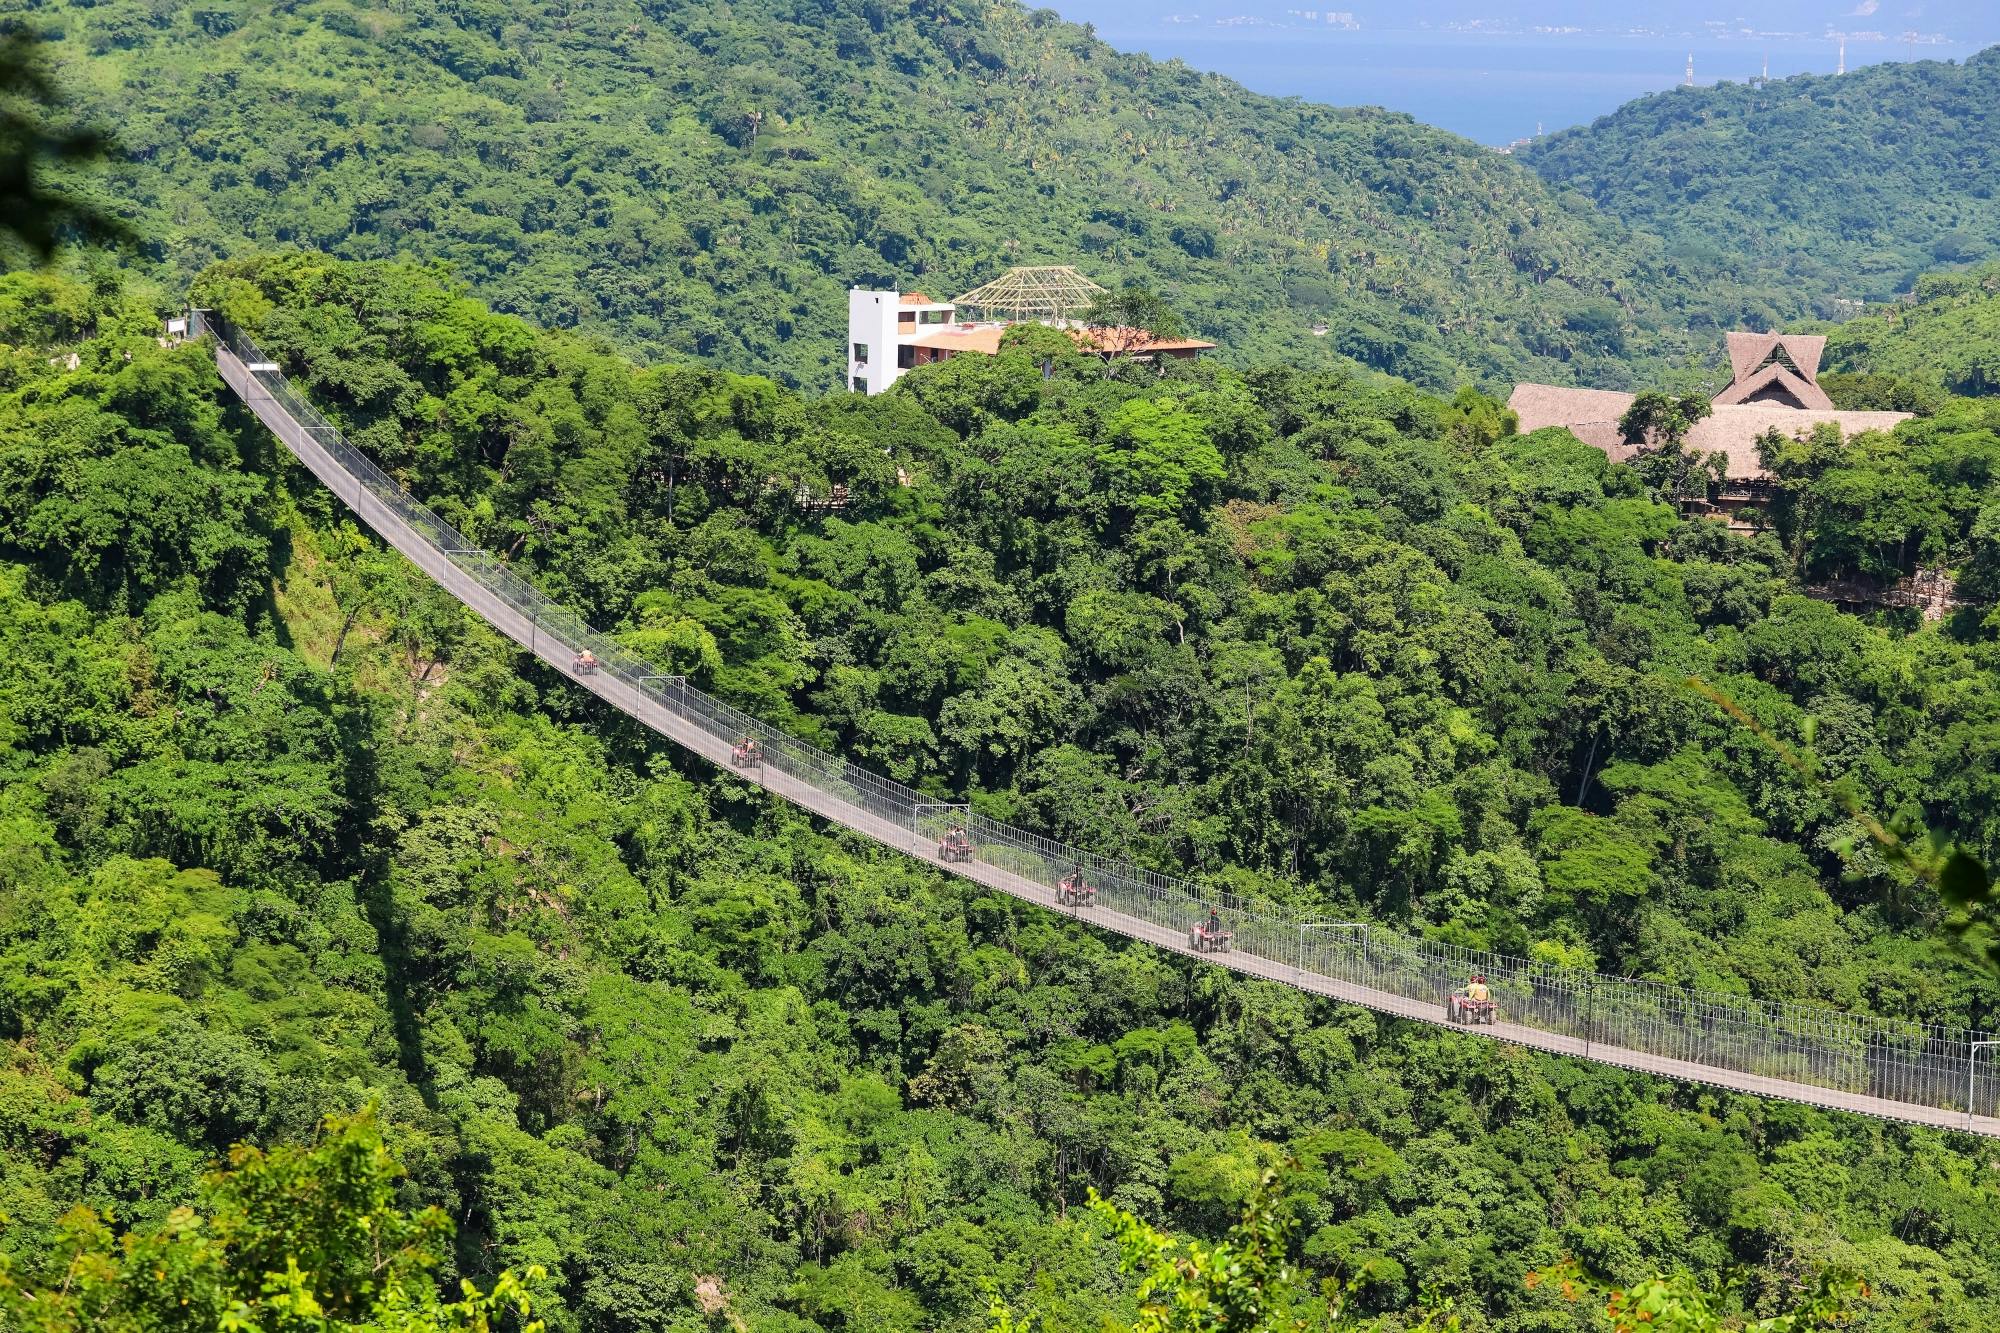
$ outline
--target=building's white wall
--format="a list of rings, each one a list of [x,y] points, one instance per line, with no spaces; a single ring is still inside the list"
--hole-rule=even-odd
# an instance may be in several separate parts
[[[948,301],[909,306],[902,305],[900,292],[876,291],[854,288],[849,291],[849,319],[845,387],[852,389],[855,379],[865,380],[867,394],[883,393],[905,373],[897,364],[897,348],[948,328],[956,307]],[[869,346],[870,361],[865,367],[854,360],[853,349],[858,342]],[[941,323],[922,323],[924,312],[943,312],[947,318]],[[919,317],[907,326],[898,322],[901,313],[913,313]]]
[[[873,291],[850,288],[847,348],[847,375],[843,386],[852,389],[857,380],[863,381],[868,394],[880,393],[892,385],[900,373],[896,366],[898,293],[893,291]],[[866,344],[870,359],[865,366],[854,359],[855,344]]]

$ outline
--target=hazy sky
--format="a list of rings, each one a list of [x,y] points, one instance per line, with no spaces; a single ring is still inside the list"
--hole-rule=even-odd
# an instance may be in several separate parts
[[[1767,59],[1772,76],[1835,70],[1844,36],[1848,68],[1881,61],[1964,58],[2000,40],[2000,0],[1718,0],[1712,4],[1683,0],[1397,0],[1393,3],[1328,0],[1044,0],[1069,19],[1094,23],[1101,37],[1122,49],[1143,51],[1228,75],[1258,91],[1338,104],[1387,106],[1487,143],[1498,144],[1592,119],[1633,98],[1682,83],[1690,53],[1699,83],[1757,75]]]

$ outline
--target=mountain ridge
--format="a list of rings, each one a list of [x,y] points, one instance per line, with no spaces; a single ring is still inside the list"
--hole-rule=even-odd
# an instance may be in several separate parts
[[[841,3],[807,11],[769,0],[738,4],[408,4],[399,14],[319,0],[275,10],[111,0],[38,9],[90,113],[117,127],[132,157],[112,178],[135,223],[160,238],[148,263],[176,284],[242,246],[300,245],[354,258],[443,258],[495,306],[550,326],[600,330],[639,355],[692,358],[820,389],[837,384],[846,286],[926,285],[961,291],[1013,262],[1076,262],[1108,285],[1135,279],[1155,287],[1238,360],[1352,358],[1440,389],[1470,379],[1623,377],[1627,360],[1678,356],[1686,302],[1707,299],[1649,279],[1651,243],[1560,201],[1518,163],[1402,115],[1259,97],[1218,76],[1116,52],[1048,12],[974,0]]]
[[[1927,61],[1870,65],[1842,75],[1806,74],[1754,86],[1740,83],[1677,89],[1640,98],[1588,125],[1566,129],[1524,148],[1518,155],[1558,190],[1573,190],[1615,219],[1663,238],[1663,267],[1678,281],[1735,290],[1745,320],[1766,329],[1799,319],[1844,317],[1908,290],[1925,270],[2000,255],[2000,45],[1960,62]]]

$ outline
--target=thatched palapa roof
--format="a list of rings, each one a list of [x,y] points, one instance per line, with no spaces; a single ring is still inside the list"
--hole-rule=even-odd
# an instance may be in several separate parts
[[[1738,482],[1767,480],[1756,442],[1773,429],[1788,438],[1800,438],[1822,423],[1835,423],[1846,437],[1866,431],[1893,429],[1908,413],[1837,410],[1816,378],[1826,339],[1820,335],[1732,332],[1726,336],[1733,381],[1712,400],[1711,415],[1692,426],[1684,445],[1693,453],[1726,455],[1726,479]],[[1509,402],[1523,433],[1550,427],[1566,427],[1583,442],[1605,451],[1612,460],[1620,463],[1651,447],[1651,443],[1628,444],[1617,424],[1635,400],[1632,393],[1524,383],[1517,385]]]
[[[1732,481],[1758,481],[1769,477],[1759,458],[1757,441],[1772,428],[1787,438],[1798,438],[1823,422],[1835,423],[1846,437],[1870,430],[1889,430],[1910,415],[1900,412],[1815,410],[1768,402],[1728,404],[1717,402],[1710,416],[1692,426],[1684,446],[1697,454],[1723,453],[1727,459],[1725,477]],[[1523,433],[1552,426],[1567,428],[1583,442],[1604,451],[1614,462],[1625,462],[1651,445],[1626,443],[1618,424],[1635,395],[1618,392],[1524,383],[1517,385],[1509,402]]]

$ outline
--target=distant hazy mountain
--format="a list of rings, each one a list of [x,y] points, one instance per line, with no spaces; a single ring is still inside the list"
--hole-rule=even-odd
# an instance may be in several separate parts
[[[1803,76],[1756,87],[1741,84],[1678,90],[1636,101],[1591,125],[1554,135],[1522,156],[1555,187],[1574,189],[1614,216],[1666,238],[1671,281],[1741,289],[1748,303],[1775,321],[1810,313],[1836,317],[1852,313],[1855,302],[1883,299],[1907,289],[1921,271],[2000,254],[2000,46],[1966,61],[1878,65],[1840,76]]]
[[[1669,305],[1683,290],[1648,273],[1646,251],[1584,206],[1564,206],[1520,164],[1403,117],[1254,96],[1227,80],[1118,53],[1045,10],[967,0],[520,3],[420,0],[363,11],[342,0],[276,6],[61,0],[36,9],[95,118],[116,126],[132,156],[116,186],[171,283],[245,247],[301,246],[359,258],[405,253],[446,260],[486,299],[545,324],[598,328],[642,355],[699,358],[820,388],[837,382],[847,285],[906,284],[948,297],[1016,262],[1074,262],[1107,284],[1132,278],[1155,286],[1231,357],[1309,359],[1338,352],[1437,386],[1462,378],[1617,378],[1687,318]]]

